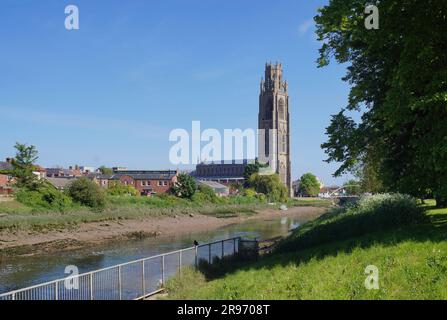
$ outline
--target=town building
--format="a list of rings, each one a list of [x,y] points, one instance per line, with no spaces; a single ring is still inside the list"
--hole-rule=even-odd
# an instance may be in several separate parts
[[[75,165],[77,166],[71,166],[67,169],[63,168],[46,168],[46,177],[53,178],[60,178],[75,177],[79,177],[83,176],[83,174],[79,166]]]
[[[210,188],[214,191],[217,196],[224,197],[229,195],[230,193],[230,188],[222,184],[218,183],[214,181],[204,181],[198,180],[197,182],[199,186],[200,185],[206,186]]]
[[[278,173],[282,182],[285,184],[292,195],[291,165],[290,150],[290,121],[289,106],[288,83],[283,78],[282,63],[273,64],[268,62],[265,67],[265,79],[261,80],[259,102],[258,127],[260,130],[258,154],[259,162],[268,163],[273,172]]]
[[[49,182],[57,189],[61,191],[65,190],[68,188],[69,184],[76,180],[78,178],[72,177],[57,177],[55,178],[49,177],[44,178]]]
[[[12,176],[10,173],[13,169],[12,163],[12,159],[11,158],[7,158],[5,162],[1,161],[0,162],[0,195],[4,196],[12,194],[13,191],[12,186]]]
[[[150,170],[122,170],[112,174],[89,174],[88,177],[104,188],[108,188],[114,183],[120,183],[132,186],[142,195],[147,195],[167,193],[177,180],[178,171],[174,170],[160,170],[156,171]]]
[[[201,163],[196,165],[196,170],[191,173],[191,177],[192,176],[201,181],[213,181],[224,184],[228,185],[233,183],[238,184],[242,184],[244,181],[244,174],[245,168],[250,161],[246,160],[238,161],[234,160],[230,162],[220,161],[222,162]]]

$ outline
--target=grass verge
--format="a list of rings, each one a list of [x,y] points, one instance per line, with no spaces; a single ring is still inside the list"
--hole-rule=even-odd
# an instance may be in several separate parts
[[[447,299],[447,209],[433,209],[428,205],[420,220],[416,213],[410,220],[405,215],[405,211],[397,212],[398,208],[404,208],[404,204],[397,205],[394,200],[389,199],[374,205],[330,213],[298,230],[273,253],[258,262],[236,267],[217,279],[206,281],[204,275],[194,270],[190,270],[187,278],[178,283],[169,292],[169,299],[360,299]],[[365,267],[375,265],[379,271],[379,290],[368,290],[365,286]],[[362,233],[352,231],[354,226],[363,226],[357,219],[352,220],[355,215],[366,224],[370,222],[370,230],[364,228]],[[395,212],[386,211],[395,205]],[[378,225],[371,224],[374,220]]]

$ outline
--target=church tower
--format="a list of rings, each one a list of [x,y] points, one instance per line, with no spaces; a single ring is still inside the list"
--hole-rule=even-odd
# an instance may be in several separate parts
[[[258,157],[261,162],[268,162],[271,170],[279,174],[281,180],[286,186],[291,194],[292,189],[291,172],[290,147],[290,128],[288,82],[283,80],[282,67],[281,63],[272,64],[268,62],[265,67],[265,77],[261,82],[260,88],[259,109],[258,121],[259,135],[259,140]]]

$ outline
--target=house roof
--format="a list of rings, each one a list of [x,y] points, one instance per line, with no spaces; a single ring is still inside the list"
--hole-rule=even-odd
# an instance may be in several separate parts
[[[13,170],[13,167],[11,163],[7,162],[0,161],[0,170]]]
[[[48,178],[44,178],[48,181],[55,187],[59,189],[63,189],[67,187],[72,181],[76,180],[76,178],[52,178],[46,177]]]
[[[135,180],[171,180],[176,176],[176,172],[174,171],[169,171],[165,172],[142,173],[127,173],[105,174],[91,174],[87,177],[94,178],[105,180],[119,180],[121,177],[128,176]]]
[[[172,180],[176,175],[176,173],[146,173],[144,174],[122,174],[119,176],[129,176],[133,178],[135,180]]]
[[[198,183],[209,187],[216,191],[221,191],[226,192],[230,189],[228,187],[222,184],[218,183],[214,181],[203,181],[199,180]]]

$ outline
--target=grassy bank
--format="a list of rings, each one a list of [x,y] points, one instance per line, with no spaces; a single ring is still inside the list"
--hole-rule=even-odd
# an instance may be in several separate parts
[[[86,207],[76,206],[63,212],[51,210],[39,209],[28,207],[16,201],[0,201],[0,230],[27,230],[38,231],[67,228],[74,228],[82,223],[108,221],[152,218],[190,214],[200,214],[209,215],[221,218],[232,217],[243,215],[254,215],[259,210],[267,208],[277,208],[279,204],[272,206],[258,199],[240,196],[221,198],[214,202],[182,199],[171,196],[155,197],[139,197],[109,196],[106,208],[101,211],[92,210]],[[330,202],[324,201],[319,206],[328,206]]]
[[[306,225],[282,243],[274,253],[256,263],[236,267],[225,275],[214,279],[208,279],[203,275],[194,270],[187,270],[182,278],[173,279],[168,286],[169,298],[206,299],[447,299],[447,209],[434,209],[428,206],[423,214],[419,216],[417,207],[387,200],[384,205],[378,204],[352,209],[333,211]],[[365,268],[370,265],[376,266],[379,271],[379,290],[367,290],[364,285],[366,277]]]

